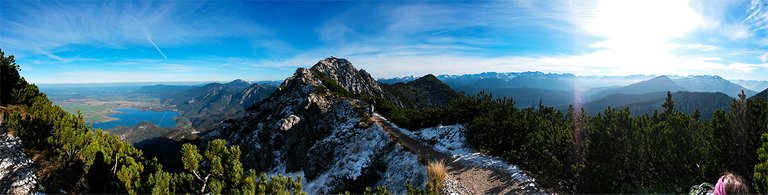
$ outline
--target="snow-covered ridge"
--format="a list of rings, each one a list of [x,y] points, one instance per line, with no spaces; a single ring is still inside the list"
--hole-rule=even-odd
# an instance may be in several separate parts
[[[424,186],[426,180],[425,167],[418,162],[418,157],[407,151],[397,144],[383,131],[381,126],[375,124],[366,129],[358,129],[354,128],[355,121],[351,120],[339,126],[330,136],[328,136],[315,146],[319,146],[329,143],[342,144],[337,146],[331,159],[327,160],[334,163],[312,180],[307,180],[303,171],[293,172],[286,172],[284,164],[279,164],[269,174],[279,174],[291,176],[301,176],[303,180],[303,190],[313,194],[324,194],[333,193],[337,186],[346,182],[355,181],[364,174],[366,169],[368,169],[376,163],[384,164],[385,170],[378,175],[382,178],[370,187],[385,186],[391,192],[399,194],[405,193],[405,182],[409,181],[415,186]]]
[[[359,112],[367,103],[347,97],[341,97],[329,92],[328,87],[323,78],[335,80],[340,85],[357,94],[366,94],[374,97],[383,93],[372,77],[362,70],[356,70],[346,59],[328,58],[319,62],[313,69],[298,68],[292,77],[287,78],[271,96],[250,110],[241,118],[222,123],[216,131],[204,139],[224,138],[231,144],[237,144],[242,148],[244,166],[250,168],[275,174],[302,176],[304,190],[312,194],[324,194],[356,190],[361,186],[386,186],[391,193],[404,194],[406,181],[410,181],[415,186],[423,186],[426,180],[425,169],[418,161],[418,157],[399,146],[378,124],[364,122],[363,117],[368,117]]]

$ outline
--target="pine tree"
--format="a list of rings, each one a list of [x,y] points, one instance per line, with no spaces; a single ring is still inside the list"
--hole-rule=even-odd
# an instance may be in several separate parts
[[[697,107],[697,110],[696,108],[692,114],[692,118],[697,121],[699,121],[701,116],[701,113]]]
[[[675,111],[674,105],[674,101],[672,99],[672,95],[670,91],[667,91],[667,94],[664,102],[662,105],[666,114],[670,114]]]
[[[751,149],[750,136],[751,132],[750,125],[748,121],[749,114],[746,96],[743,89],[739,95],[739,99],[732,102],[731,111],[731,115],[733,123],[727,139],[730,141],[726,150],[728,158],[722,160],[737,174],[748,178],[749,174],[752,170],[753,163],[754,149]],[[740,159],[738,160],[732,160],[734,159]]]
[[[11,103],[11,98],[12,91],[20,86],[26,85],[26,82],[18,82],[23,79],[19,76],[20,66],[15,63],[15,59],[13,55],[10,55],[6,57],[4,52],[0,48],[0,106],[2,106]]]

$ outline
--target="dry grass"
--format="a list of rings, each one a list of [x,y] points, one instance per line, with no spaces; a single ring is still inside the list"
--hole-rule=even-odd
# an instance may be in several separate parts
[[[443,160],[436,160],[428,162],[427,167],[427,175],[429,179],[429,181],[436,181],[437,185],[437,189],[443,188],[442,187],[442,185],[446,176],[447,170]]]

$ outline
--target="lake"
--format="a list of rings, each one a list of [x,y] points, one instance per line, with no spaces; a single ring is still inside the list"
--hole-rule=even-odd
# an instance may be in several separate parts
[[[174,128],[176,123],[177,122],[172,119],[178,115],[178,113],[171,111],[160,111],[144,110],[140,110],[136,108],[119,108],[115,110],[122,113],[112,114],[108,116],[119,119],[118,120],[93,124],[93,127],[103,129],[105,130],[113,128],[117,126],[134,126],[143,121],[150,122],[156,124],[161,127],[165,127]]]

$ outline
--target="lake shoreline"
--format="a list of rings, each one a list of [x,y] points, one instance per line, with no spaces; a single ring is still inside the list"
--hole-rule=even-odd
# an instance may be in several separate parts
[[[109,110],[109,114],[104,115],[111,120],[97,123],[92,123],[92,126],[99,129],[106,130],[112,129],[118,126],[129,126],[127,127],[135,126],[141,122],[149,122],[161,127],[175,128],[175,127],[178,122],[174,119],[180,115],[180,113],[170,110],[155,111],[157,109],[144,109],[136,107],[121,107],[119,108],[114,108]]]

